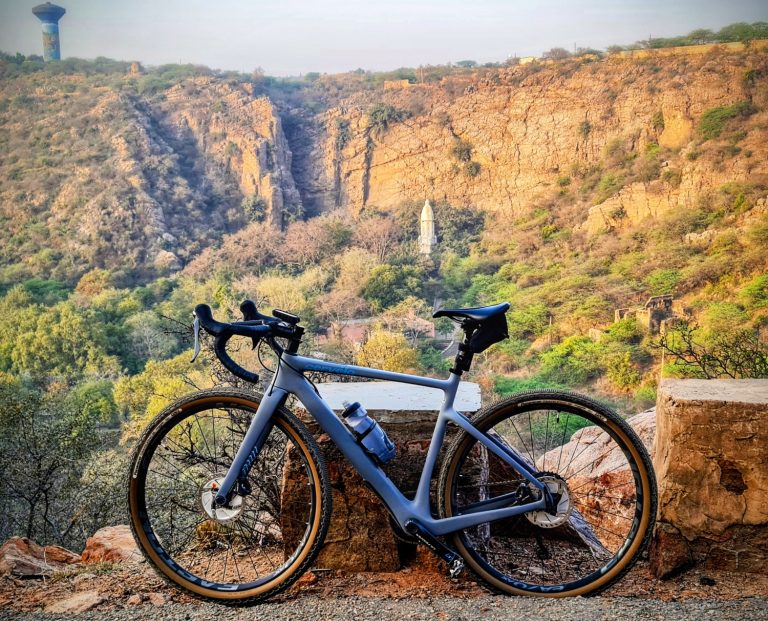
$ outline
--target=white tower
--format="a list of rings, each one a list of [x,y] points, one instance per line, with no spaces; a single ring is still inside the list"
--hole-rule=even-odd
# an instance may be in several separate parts
[[[426,200],[421,213],[420,226],[420,235],[419,242],[421,254],[427,255],[431,254],[434,246],[437,242],[435,232],[434,215],[433,210],[428,200]]]

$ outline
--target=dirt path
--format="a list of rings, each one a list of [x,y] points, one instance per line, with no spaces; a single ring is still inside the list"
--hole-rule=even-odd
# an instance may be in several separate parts
[[[692,571],[669,581],[656,581],[642,563],[603,596],[553,601],[489,595],[469,574],[454,582],[446,578],[430,555],[424,555],[411,567],[392,573],[309,572],[289,591],[268,604],[241,611],[202,603],[168,586],[145,562],[127,565],[89,565],[47,580],[19,580],[8,578],[0,580],[0,618],[33,619],[51,605],[78,594],[92,594],[96,603],[81,618],[115,619],[150,618],[154,621],[165,619],[351,619],[380,619],[383,611],[392,611],[388,618],[425,619],[470,619],[483,612],[482,618],[593,619],[687,619],[717,613],[716,619],[768,619],[768,576]],[[306,611],[306,616],[296,616],[301,611]]]

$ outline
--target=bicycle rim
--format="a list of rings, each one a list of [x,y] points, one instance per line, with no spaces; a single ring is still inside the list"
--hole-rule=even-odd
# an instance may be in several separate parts
[[[265,598],[289,586],[316,556],[328,525],[324,502],[324,470],[311,449],[311,437],[304,437],[292,415],[281,412],[275,415],[272,427],[247,480],[250,493],[236,494],[228,508],[216,508],[213,498],[242,439],[258,404],[249,399],[232,395],[220,394],[186,402],[179,407],[171,406],[146,433],[135,455],[129,496],[133,531],[146,557],[172,582],[200,596],[235,603]]]
[[[545,394],[520,397],[517,402],[497,405],[479,418],[475,425],[500,440],[540,472],[539,476],[560,499],[554,512],[537,511],[459,531],[453,541],[472,569],[492,586],[507,593],[555,596],[587,594],[605,588],[628,570],[648,541],[655,510],[655,489],[648,454],[633,432],[617,416],[596,403],[578,396]],[[519,505],[541,497],[535,489],[508,465],[468,435],[459,439],[447,463],[443,488],[444,515],[457,515],[472,505],[504,494],[519,493]]]

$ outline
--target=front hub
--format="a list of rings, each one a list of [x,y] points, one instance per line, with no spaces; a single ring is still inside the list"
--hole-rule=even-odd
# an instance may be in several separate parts
[[[242,496],[234,494],[229,503],[223,507],[216,504],[216,496],[223,482],[225,477],[222,475],[203,484],[199,492],[199,499],[200,505],[205,514],[212,519],[223,523],[233,521],[239,517],[244,507],[244,500]]]

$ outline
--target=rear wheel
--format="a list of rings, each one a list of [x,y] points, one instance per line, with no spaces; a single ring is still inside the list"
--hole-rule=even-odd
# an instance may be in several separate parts
[[[135,450],[130,479],[129,502],[132,531],[144,555],[166,579],[200,597],[238,605],[263,600],[289,587],[312,564],[322,545],[331,516],[331,492],[325,463],[313,438],[304,425],[284,407],[273,416],[273,426],[249,474],[246,489],[239,489],[227,507],[219,508],[212,502],[260,402],[257,395],[237,391],[217,390],[194,394],[171,405],[152,421]]]
[[[507,593],[546,596],[585,595],[603,590],[627,572],[648,544],[656,512],[656,486],[649,455],[634,431],[615,413],[595,401],[569,393],[544,391],[518,395],[480,412],[473,421],[476,427],[500,441],[538,471],[537,478],[546,484],[556,501],[550,511],[536,511],[462,530],[452,536],[454,545],[474,572],[493,588]],[[441,471],[439,490],[442,516],[459,515],[473,504],[506,494],[517,493],[515,505],[538,500],[541,493],[520,474],[464,432],[452,444]]]

